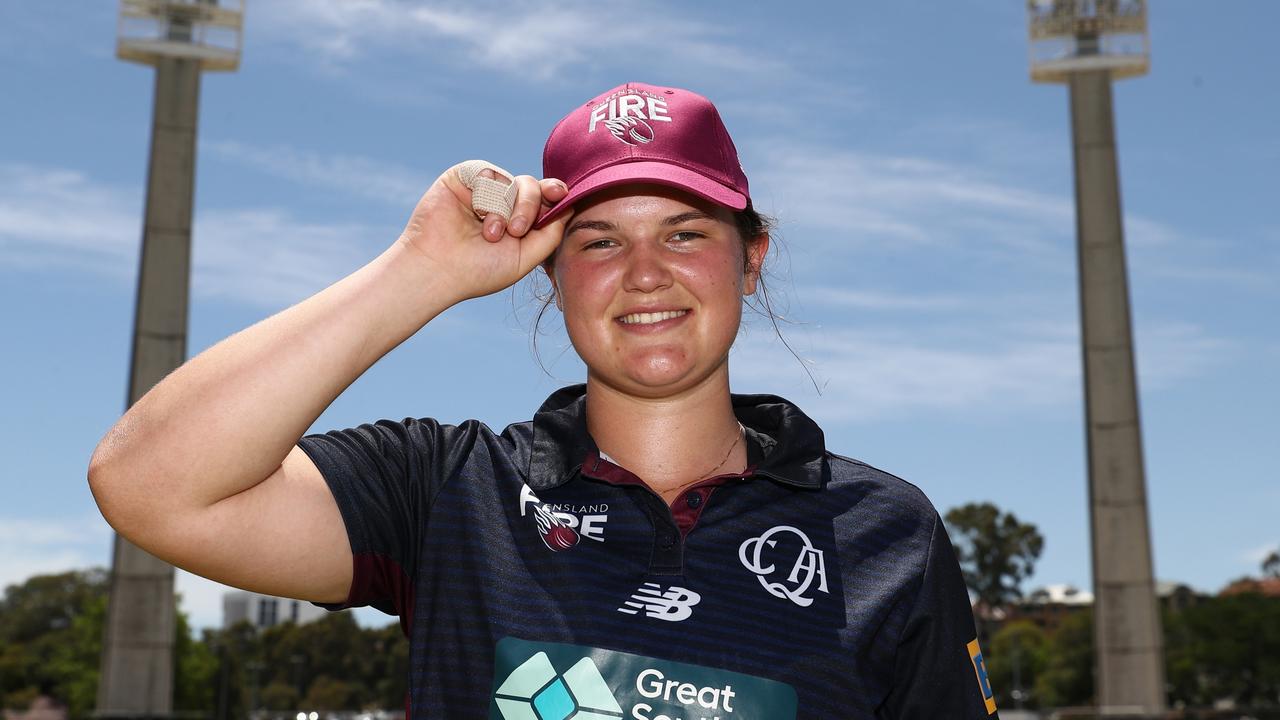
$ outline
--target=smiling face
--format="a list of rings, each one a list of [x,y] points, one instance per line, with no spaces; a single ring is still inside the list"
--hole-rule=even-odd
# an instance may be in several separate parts
[[[745,267],[759,268],[769,241],[764,235],[745,246],[729,209],[662,185],[627,185],[599,192],[579,204],[548,270],[564,314],[568,333],[593,382],[602,382],[628,394],[646,397],[667,397],[709,381],[727,381],[727,355],[740,326],[743,296],[754,292],[758,275]]]

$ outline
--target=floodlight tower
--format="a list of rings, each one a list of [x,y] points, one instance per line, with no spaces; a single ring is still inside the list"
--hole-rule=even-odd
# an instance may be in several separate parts
[[[1069,85],[1073,138],[1080,297],[1087,430],[1094,609],[1097,700],[1100,712],[1155,714],[1165,709],[1162,637],[1155,592],[1136,383],[1111,94],[1111,79],[1142,75],[1148,71],[1149,55],[1145,0],[1028,0],[1032,80]]]
[[[204,70],[235,70],[239,64],[243,10],[242,0],[120,0],[117,57],[156,67],[150,158],[127,404],[132,404],[185,359],[186,347],[191,231],[200,73]],[[174,604],[172,567],[117,535],[114,543],[110,594],[95,715],[112,718],[159,718],[172,713]]]

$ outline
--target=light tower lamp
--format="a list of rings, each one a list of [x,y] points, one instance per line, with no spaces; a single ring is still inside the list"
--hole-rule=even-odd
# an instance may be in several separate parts
[[[1031,78],[1036,82],[1067,83],[1072,73],[1091,70],[1106,70],[1114,80],[1147,74],[1149,67],[1149,41],[1145,0],[1028,0]]]
[[[201,71],[233,71],[238,69],[241,53],[242,27],[244,4],[242,0],[121,0],[117,37],[117,57],[124,60],[155,66],[162,57],[183,58],[198,61]]]

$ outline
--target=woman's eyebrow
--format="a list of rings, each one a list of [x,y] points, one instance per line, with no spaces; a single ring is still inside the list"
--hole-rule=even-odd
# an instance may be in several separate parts
[[[565,235],[568,236],[579,230],[594,230],[604,232],[611,232],[616,231],[617,227],[612,223],[604,220],[583,220],[571,224]]]
[[[710,220],[714,221],[716,218],[709,214],[698,210],[694,210],[667,217],[661,223],[667,226],[679,225],[688,222],[698,220]]]

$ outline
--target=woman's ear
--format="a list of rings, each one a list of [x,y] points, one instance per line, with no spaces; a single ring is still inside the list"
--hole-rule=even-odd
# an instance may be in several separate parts
[[[542,269],[548,278],[551,284],[554,301],[557,309],[563,312],[563,306],[556,279],[554,269],[554,254],[541,264]]]
[[[745,261],[746,268],[744,278],[743,295],[748,296],[754,294],[768,249],[770,238],[768,233],[761,233],[747,243],[745,249],[746,256]]]

